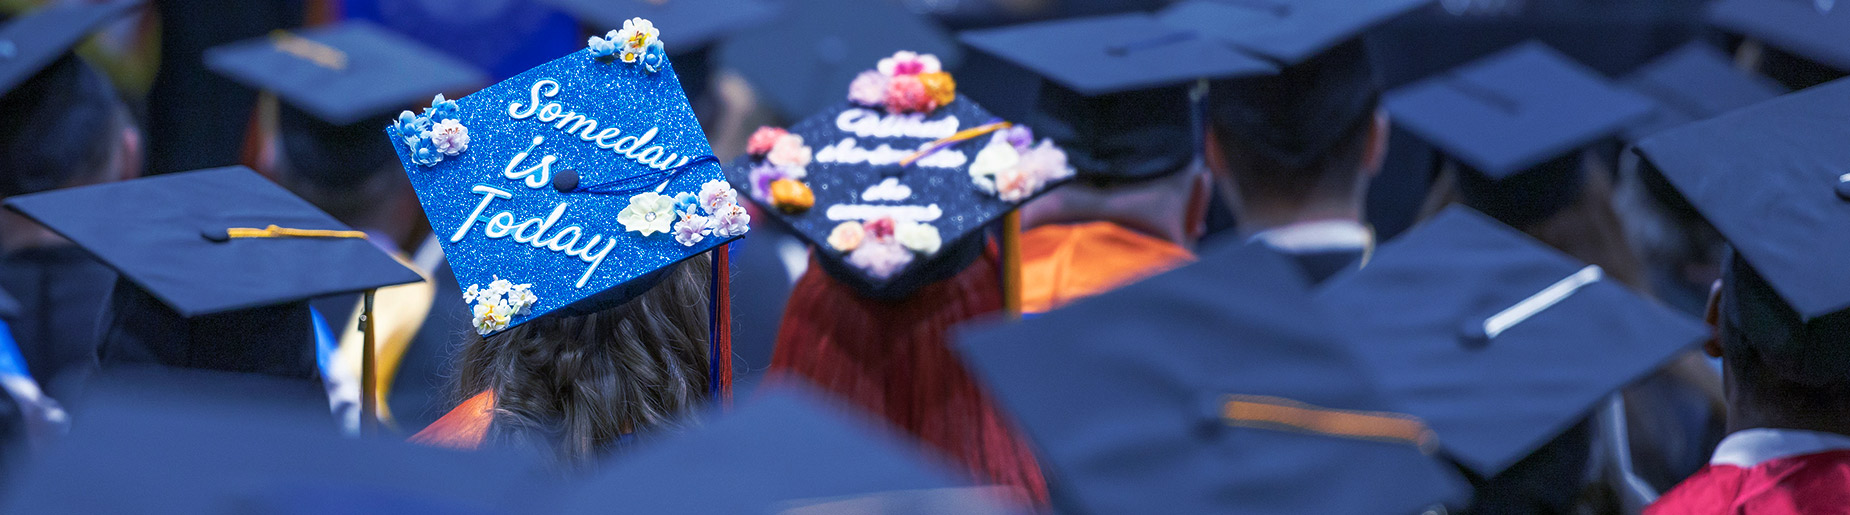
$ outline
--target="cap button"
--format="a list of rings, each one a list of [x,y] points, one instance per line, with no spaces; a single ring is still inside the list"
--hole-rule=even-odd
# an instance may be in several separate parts
[[[1850,201],[1850,172],[1839,176],[1839,181],[1835,186],[1835,192],[1838,197],[1843,200]]]
[[[574,170],[567,169],[556,173],[553,177],[552,184],[555,189],[561,193],[569,193],[578,187],[579,181],[579,174]]]
[[[201,230],[201,236],[206,240],[220,243],[229,241],[230,237],[226,228],[206,228]]]

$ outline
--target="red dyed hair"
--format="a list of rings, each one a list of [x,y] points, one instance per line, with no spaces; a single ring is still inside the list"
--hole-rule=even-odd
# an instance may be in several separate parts
[[[975,477],[1022,490],[1026,497],[1044,505],[1047,498],[1046,484],[1031,451],[987,395],[978,387],[950,347],[949,334],[953,325],[987,315],[999,315],[1002,308],[998,259],[992,249],[953,278],[924,286],[904,300],[890,302],[868,299],[825,273],[814,261],[792,290],[776,343],[770,371],[801,377],[844,400],[882,416],[964,466]]]

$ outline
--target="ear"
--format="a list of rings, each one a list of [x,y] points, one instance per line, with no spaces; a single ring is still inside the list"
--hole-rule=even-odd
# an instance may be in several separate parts
[[[116,163],[116,169],[111,171],[112,175],[109,180],[114,181],[122,181],[136,178],[141,175],[144,164],[144,154],[141,134],[138,129],[128,123],[121,129],[118,139],[118,159]]]
[[[1716,358],[1721,358],[1723,354],[1719,338],[1719,300],[1721,289],[1721,281],[1717,280],[1712,283],[1704,315],[1704,320],[1711,330],[1710,337],[1703,342],[1703,349],[1708,356]]]
[[[1391,127],[1389,115],[1384,108],[1376,108],[1366,136],[1367,140],[1362,161],[1362,176],[1371,178],[1378,174],[1383,165],[1388,148],[1388,143]]]
[[[1189,199],[1186,205],[1184,231],[1190,241],[1197,241],[1206,235],[1208,211],[1210,207],[1214,183],[1208,172],[1196,173],[1190,181],[1190,188]]]

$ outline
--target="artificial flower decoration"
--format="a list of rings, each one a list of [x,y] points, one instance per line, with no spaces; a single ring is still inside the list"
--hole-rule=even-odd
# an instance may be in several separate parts
[[[794,134],[783,134],[775,143],[765,159],[771,164],[786,168],[803,169],[812,161],[812,149],[805,145],[802,136]]]
[[[847,263],[879,279],[889,278],[910,263],[916,256],[932,256],[942,248],[942,240],[937,228],[929,224],[912,221],[899,221],[889,216],[863,222],[847,221],[836,226],[830,233],[827,243],[836,250],[847,254]]]
[[[587,40],[587,47],[594,58],[603,59],[614,57],[624,63],[641,66],[649,73],[659,72],[667,63],[665,48],[659,37],[659,32],[648,19],[633,18],[625,21],[622,29],[609,31],[603,38],[593,36]]]
[[[951,104],[955,99],[957,85],[949,73],[940,72],[918,74],[917,78],[923,86],[927,95],[934,106],[941,106]]]
[[[813,191],[801,181],[785,178],[771,182],[771,198],[773,206],[787,213],[800,213],[811,208],[815,201]]]
[[[671,231],[676,217],[676,203],[674,198],[651,192],[644,192],[631,197],[629,205],[619,212],[617,221],[625,227],[626,231],[639,232],[646,237],[658,232],[667,233]]]
[[[940,61],[934,55],[903,51],[880,61],[875,70],[868,70],[858,75],[849,85],[848,101],[863,107],[882,108],[891,114],[927,113],[956,101],[956,85],[950,74],[943,71]]]
[[[915,75],[891,77],[888,82],[885,101],[885,108],[889,113],[896,114],[919,112],[928,112],[936,107],[932,101],[932,97],[928,94],[922,81]]]
[[[913,222],[900,223],[895,229],[894,237],[901,245],[908,249],[923,255],[933,255],[941,248],[942,243],[939,231],[933,226],[929,224]]]
[[[862,244],[865,237],[865,231],[863,225],[856,221],[847,221],[839,224],[832,229],[827,240],[828,244],[837,251],[846,253],[854,250]]]
[[[788,134],[787,130],[777,127],[761,126],[748,138],[747,153],[755,157],[767,157],[782,137]]]
[[[972,181],[978,189],[1009,202],[1018,202],[1026,199],[1050,184],[1072,176],[1074,171],[1068,166],[1065,153],[1045,138],[1039,145],[1033,144],[1033,135],[1026,127],[1016,126],[995,131],[984,148],[979,151],[969,168]]]
[[[495,276],[486,289],[473,283],[463,293],[464,301],[473,303],[472,310],[473,318],[472,322],[478,333],[485,336],[508,326],[513,317],[528,314],[532,306],[539,301],[537,296],[531,292],[532,284],[515,284]]]
[[[467,150],[469,142],[468,128],[459,121],[460,109],[453,100],[447,100],[440,94],[433,98],[432,105],[424,110],[423,115],[403,110],[392,126],[392,131],[406,146],[414,161],[421,166],[428,167],[440,163],[447,157],[453,157]]]
[[[710,225],[712,233],[717,237],[726,238],[744,235],[749,231],[749,223],[751,218],[748,211],[744,207],[737,204],[728,204],[713,214],[713,220]]]
[[[709,218],[697,214],[691,210],[680,211],[680,220],[676,222],[673,229],[676,240],[685,246],[692,246],[702,241],[707,234],[711,232]]]
[[[882,107],[885,102],[889,80],[887,76],[875,70],[867,70],[860,73],[850,84],[848,98],[851,102],[864,107]]]
[[[813,151],[800,135],[792,134],[782,128],[770,127],[760,127],[748,138],[747,153],[751,161],[748,178],[752,185],[752,192],[755,197],[774,206],[778,205],[778,198],[773,189],[773,184],[786,180],[794,180],[803,192],[810,192],[809,187],[801,182],[807,175],[807,168],[813,160]],[[797,190],[789,190],[790,186],[786,186],[786,194],[795,194]],[[813,192],[809,197],[808,204],[813,204]],[[798,211],[808,209],[807,204]],[[786,197],[791,201],[798,197]],[[781,209],[790,210],[782,206],[777,206]],[[792,208],[798,204],[789,204]]]
[[[871,276],[883,280],[890,278],[913,260],[913,253],[890,239],[884,240],[870,239],[848,254],[847,260],[849,264],[865,271]]]
[[[876,69],[882,74],[889,77],[935,73],[941,72],[941,64],[938,58],[930,54],[921,54],[904,50],[896,52],[893,56],[879,60]]]
[[[737,201],[737,192],[724,180],[713,180],[703,184],[697,198],[700,205],[711,213],[718,214],[724,211],[725,207],[735,205]]]

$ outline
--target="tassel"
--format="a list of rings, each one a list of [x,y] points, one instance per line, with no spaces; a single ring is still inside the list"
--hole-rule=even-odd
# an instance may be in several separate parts
[[[1020,241],[1021,229],[1019,209],[1005,215],[1003,219],[1001,241],[1003,310],[1006,317],[1011,320],[1020,320],[1022,312],[1022,303],[1023,285],[1021,265],[1021,245]]]
[[[731,397],[731,382],[732,376],[730,335],[729,254],[730,243],[714,248],[713,253],[709,305],[710,338],[709,353],[709,393],[713,401],[722,406],[729,404]]]

